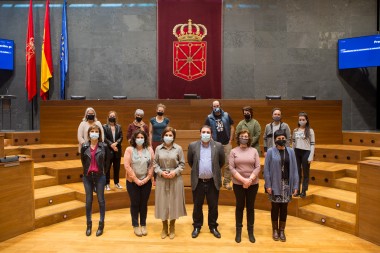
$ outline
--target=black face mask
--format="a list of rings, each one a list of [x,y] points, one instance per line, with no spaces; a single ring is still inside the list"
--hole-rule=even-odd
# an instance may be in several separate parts
[[[276,139],[275,144],[282,147],[285,146],[286,142],[286,140],[277,140]]]
[[[141,122],[142,120],[142,118],[138,117],[135,118],[137,122]]]
[[[115,123],[116,122],[116,118],[112,117],[111,117],[107,120],[109,120],[109,122]]]
[[[86,116],[87,120],[94,120],[95,119],[95,115],[88,115]]]
[[[244,114],[244,117],[246,121],[249,121],[251,119],[251,115],[249,114]]]
[[[164,114],[164,112],[157,112],[158,117],[159,116],[163,116]]]

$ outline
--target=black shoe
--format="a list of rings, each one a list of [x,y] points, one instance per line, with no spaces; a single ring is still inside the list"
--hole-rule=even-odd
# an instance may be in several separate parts
[[[99,226],[97,231],[96,234],[97,237],[102,235],[103,234],[104,226],[104,222],[100,221],[99,222]]]
[[[221,238],[221,235],[217,229],[218,228],[212,228],[210,229],[210,233],[211,233],[217,238]]]
[[[200,228],[194,228],[194,229],[192,233],[192,238],[194,238],[198,237],[198,236],[200,232]]]
[[[300,195],[301,198],[305,198],[306,196],[306,192],[302,192]]]
[[[88,222],[87,221],[86,235],[86,236],[90,236],[92,231],[91,232],[92,228],[92,221]]]

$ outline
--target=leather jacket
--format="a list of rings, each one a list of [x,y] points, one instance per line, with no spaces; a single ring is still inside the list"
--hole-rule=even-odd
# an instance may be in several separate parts
[[[99,173],[106,174],[106,169],[108,168],[109,158],[108,160],[109,154],[110,156],[108,145],[103,142],[99,142],[98,145],[95,155],[96,162],[99,170]],[[81,160],[83,168],[83,175],[87,175],[91,162],[91,157],[90,142],[85,142],[87,143],[83,143],[81,150]]]

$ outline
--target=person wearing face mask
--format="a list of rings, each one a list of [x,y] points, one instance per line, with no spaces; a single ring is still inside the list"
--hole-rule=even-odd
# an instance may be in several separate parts
[[[293,136],[292,140],[293,144],[293,148],[295,152],[296,157],[299,176],[299,195],[302,199],[306,197],[306,192],[308,189],[309,182],[310,164],[313,160],[315,147],[315,135],[313,130],[310,126],[308,115],[304,112],[300,112],[298,116],[298,126],[293,132]],[[302,185],[302,192],[301,189],[301,183]]]
[[[88,135],[88,131],[89,127],[95,124],[101,128],[102,128],[102,124],[97,119],[95,110],[91,107],[88,107],[85,112],[84,116],[80,124],[79,125],[77,133],[77,137],[79,145],[78,147],[78,151],[80,154],[83,143],[85,143],[89,141]],[[104,134],[102,131],[101,136],[102,134],[102,140],[104,140]]]
[[[210,126],[204,125],[201,129],[200,140],[190,143],[188,147],[187,160],[191,168],[191,185],[194,205],[193,212],[193,227],[192,238],[196,238],[199,235],[204,219],[202,210],[205,196],[207,200],[208,210],[208,225],[211,233],[217,238],[221,238],[221,235],[217,228],[219,191],[221,186],[221,169],[225,162],[224,150],[222,144],[211,139],[212,130]]]
[[[234,122],[228,113],[222,110],[221,106],[219,101],[213,101],[212,106],[212,111],[207,117],[204,124],[210,126],[212,130],[212,140],[219,142],[223,145],[225,156],[225,166],[222,168],[223,172],[223,187],[228,190],[232,190],[231,184],[231,174],[229,170],[228,164],[228,160],[230,152],[232,148],[231,142],[233,141],[234,137],[234,125],[233,127]]]
[[[127,133],[127,140],[130,142],[132,135],[136,130],[140,130],[144,131],[149,137],[149,129],[147,125],[143,122],[144,112],[142,109],[137,109],[135,112],[134,117],[135,115],[135,120],[128,126]]]
[[[231,150],[229,161],[230,170],[233,177],[233,188],[236,200],[235,221],[236,219],[236,234],[235,241],[240,244],[241,240],[241,236],[243,224],[242,224],[244,208],[246,204],[247,220],[247,227],[249,239],[251,243],[255,242],[254,232],[253,234],[255,217],[254,206],[258,189],[260,166],[260,159],[257,150],[251,146],[251,140],[249,131],[245,129],[237,133],[237,147]]]
[[[278,130],[274,132],[275,146],[268,149],[265,159],[264,170],[265,190],[271,203],[272,238],[276,241],[280,240],[285,243],[286,237],[284,232],[287,218],[287,213],[288,203],[292,200],[292,195],[296,195],[299,189],[299,180],[295,154],[294,150],[291,148],[286,146],[286,132],[283,130]]]
[[[95,191],[97,196],[99,207],[100,217],[99,226],[95,236],[99,236],[103,234],[105,213],[105,204],[104,191],[106,180],[105,174],[108,167],[108,163],[109,149],[106,143],[103,142],[102,134],[102,127],[99,127],[96,123],[88,127],[87,136],[90,141],[83,143],[81,150],[81,160],[83,168],[83,178],[82,176],[86,197],[86,218],[87,222],[86,235],[90,237],[92,230],[92,213],[93,191]]]
[[[162,220],[163,228],[162,227],[161,238],[165,239],[168,235],[170,239],[174,239],[175,235],[175,222],[179,217],[187,215],[185,204],[185,198],[184,185],[182,177],[182,172],[184,168],[185,164],[184,154],[181,146],[174,143],[176,136],[176,130],[170,127],[167,127],[163,130],[162,135],[163,143],[157,147],[155,151],[154,170],[157,175],[156,179],[155,196],[155,217]],[[168,221],[170,221],[170,226],[169,228]]]
[[[287,139],[286,137],[287,143],[286,141],[286,146],[290,146],[291,138],[291,134],[290,129],[288,124],[284,122],[282,122],[282,114],[280,108],[273,108],[272,113],[272,117],[273,121],[270,123],[266,125],[265,130],[263,135],[264,143],[264,156],[266,156],[267,150],[272,147],[275,146],[274,143],[273,133],[278,130],[280,129],[285,131]]]
[[[156,110],[157,115],[156,116],[151,118],[150,121],[149,128],[149,132],[150,142],[153,148],[153,150],[156,150],[156,147],[162,143],[162,139],[161,138],[163,130],[169,125],[170,120],[166,117],[164,117],[166,106],[161,103],[157,105]]]
[[[244,120],[241,120],[238,124],[236,128],[236,132],[240,132],[241,130],[246,129],[249,131],[251,138],[251,146],[256,149],[259,155],[260,155],[260,149],[259,140],[261,132],[261,127],[259,123],[256,119],[253,118],[253,110],[251,106],[244,106],[242,109]]]
[[[121,189],[123,188],[119,183],[119,178],[120,164],[122,148],[121,143],[123,140],[123,136],[122,129],[121,125],[117,124],[117,113],[114,111],[109,111],[107,119],[107,124],[104,124],[103,127],[105,139],[104,140],[110,149],[109,166],[106,173],[106,190],[110,192],[110,169],[113,164],[113,169],[114,182],[116,189]]]
[[[132,134],[130,142],[131,146],[126,149],[124,155],[124,165],[126,172],[126,181],[127,189],[130,199],[130,208],[133,230],[134,228],[134,234],[139,237],[146,236],[148,232],[146,227],[147,209],[148,202],[151,191],[152,185],[151,179],[153,175],[153,167],[154,153],[152,149],[149,145],[148,137],[145,131],[138,129]],[[139,215],[140,217],[140,223],[139,220]]]

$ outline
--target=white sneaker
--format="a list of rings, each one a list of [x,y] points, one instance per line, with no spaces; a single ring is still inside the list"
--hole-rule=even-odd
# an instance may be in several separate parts
[[[106,188],[107,192],[108,191],[112,190],[110,189],[110,185],[108,183],[105,188]]]
[[[114,185],[116,186],[115,187],[118,189],[123,189],[123,187],[118,183]]]

